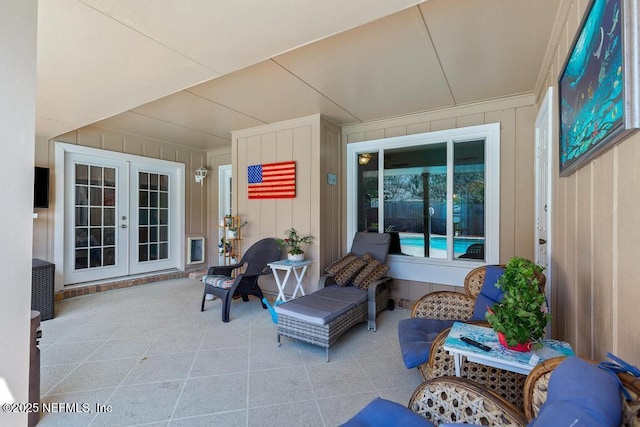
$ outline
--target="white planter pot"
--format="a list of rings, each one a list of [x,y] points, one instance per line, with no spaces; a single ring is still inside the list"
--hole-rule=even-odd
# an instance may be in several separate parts
[[[288,253],[288,260],[293,261],[300,261],[304,260],[304,253],[300,254],[292,254]]]
[[[235,231],[227,230],[226,234],[226,238],[229,239],[233,239],[237,238],[237,231]]]

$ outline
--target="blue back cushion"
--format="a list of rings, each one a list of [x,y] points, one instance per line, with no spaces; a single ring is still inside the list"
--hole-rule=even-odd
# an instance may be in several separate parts
[[[473,315],[471,320],[485,320],[485,314],[488,308],[497,303],[501,302],[504,294],[503,291],[495,286],[498,281],[504,272],[503,268],[498,266],[488,265],[486,267],[483,285],[481,291],[476,300]]]
[[[429,359],[430,351],[433,341],[443,330],[452,326],[455,320],[432,319],[416,317],[416,318],[401,319],[398,325],[398,337],[403,361],[407,369],[415,368]]]
[[[537,418],[530,423],[529,427],[554,426],[596,426],[603,427],[620,425],[622,412],[622,401],[619,383],[614,373],[604,370],[593,364],[572,355],[556,367],[552,373],[549,382],[547,399],[543,405]]]

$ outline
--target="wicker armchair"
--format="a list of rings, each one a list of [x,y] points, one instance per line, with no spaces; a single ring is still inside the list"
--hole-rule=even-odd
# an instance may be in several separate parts
[[[464,285],[464,293],[447,291],[436,292],[425,295],[415,303],[412,309],[411,317],[416,317],[467,321],[472,318],[476,299],[480,292],[483,284],[486,267],[482,266],[470,271],[465,278]],[[425,381],[437,377],[449,375],[454,375],[454,369],[453,358],[443,348],[443,343],[447,336],[450,328],[439,334],[433,343],[428,362],[417,366]]]
[[[537,417],[543,404],[546,400],[549,380],[553,371],[565,358],[563,357],[558,357],[544,361],[536,366],[527,377],[524,389],[524,414],[526,419],[530,421]],[[629,392],[630,400],[623,395],[622,402],[622,419],[621,426],[632,426],[636,427],[640,426],[640,378],[636,377],[625,372],[617,373],[621,385]]]
[[[427,294],[417,301],[412,310],[411,317],[420,317],[436,319],[446,319],[468,321],[472,318],[476,300],[483,286],[486,267],[482,266],[471,270],[467,275],[464,282],[464,289],[465,293],[444,291]],[[523,407],[523,397],[522,392],[526,376],[523,375],[467,361],[461,366],[461,377],[472,380],[496,392],[518,407]],[[455,375],[453,357],[442,347],[450,329],[446,328],[433,341],[428,361],[418,366],[419,371],[425,381],[438,377]],[[543,292],[546,279],[542,273],[538,278],[540,288]]]
[[[526,420],[522,411],[493,391],[473,381],[463,378],[447,376],[428,380],[423,383],[414,391],[408,406],[410,410],[426,418],[435,424],[463,422],[480,425],[517,427],[527,425]]]
[[[538,416],[541,408],[546,399],[549,381],[552,372],[565,358],[559,357],[544,361],[533,369],[526,378],[524,389],[524,409],[520,409],[493,391],[473,381],[463,378],[443,377],[427,380],[416,389],[408,404],[408,408],[435,423],[448,423],[461,422],[490,426],[524,426]],[[640,379],[627,373],[617,373],[619,380],[630,395],[631,399],[622,398],[622,426],[640,426]]]

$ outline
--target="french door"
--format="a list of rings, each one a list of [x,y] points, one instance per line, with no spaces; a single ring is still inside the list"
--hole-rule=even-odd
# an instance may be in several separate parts
[[[181,254],[182,240],[179,233],[180,227],[179,185],[180,177],[179,168],[171,164],[165,165],[151,159],[147,162],[143,158],[122,156],[116,158],[75,152],[67,152],[64,161],[64,242],[64,285],[106,279],[181,267],[182,259]]]

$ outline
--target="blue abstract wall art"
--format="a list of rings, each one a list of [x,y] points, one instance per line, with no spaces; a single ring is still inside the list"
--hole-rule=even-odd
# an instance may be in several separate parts
[[[627,129],[625,108],[625,70],[625,63],[628,59],[625,49],[624,38],[629,36],[625,31],[623,17],[625,0],[594,0],[588,12],[559,79],[560,149],[560,174],[566,176],[574,171],[587,160],[618,140]]]

